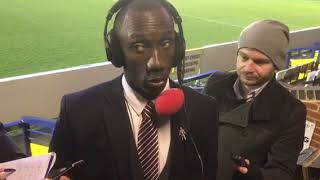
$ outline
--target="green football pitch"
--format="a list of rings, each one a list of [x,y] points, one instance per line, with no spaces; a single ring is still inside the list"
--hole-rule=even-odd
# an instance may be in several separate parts
[[[29,1],[21,0],[1,0],[0,13],[0,78],[63,68],[106,61],[102,36],[105,20],[105,15],[107,10],[114,2],[114,0],[33,0]],[[320,0],[207,0],[170,0],[178,9],[183,19],[183,25],[188,48],[195,48],[210,44],[219,43],[236,40],[242,28],[255,20],[266,18],[280,20],[288,24],[291,30],[295,30],[318,26],[320,25]]]

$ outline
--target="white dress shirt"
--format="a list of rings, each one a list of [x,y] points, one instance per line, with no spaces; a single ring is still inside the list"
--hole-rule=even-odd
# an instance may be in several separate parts
[[[144,98],[131,88],[127,82],[125,77],[123,74],[122,79],[122,84],[124,91],[124,95],[126,102],[128,115],[129,115],[132,130],[136,145],[137,145],[138,135],[139,128],[142,120],[142,116],[141,114],[144,108],[147,104],[148,100]],[[166,163],[171,139],[170,132],[170,119],[169,118],[165,119],[160,119],[167,121],[161,125],[158,130],[159,154],[160,168],[160,172],[162,171]],[[165,87],[163,91],[170,89],[169,82],[169,78]]]

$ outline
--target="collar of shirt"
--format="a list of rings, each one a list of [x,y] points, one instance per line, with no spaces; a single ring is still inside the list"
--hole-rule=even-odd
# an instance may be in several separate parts
[[[262,85],[260,86],[253,86],[248,89],[247,90],[248,93],[247,94],[243,96],[242,94],[243,90],[242,88],[244,88],[241,84],[240,80],[239,79],[238,77],[233,86],[233,89],[237,99],[251,99],[256,97],[269,82],[270,81],[268,81]]]
[[[137,115],[140,115],[142,112],[148,101],[148,100],[143,97],[137,93],[134,89],[131,88],[126,79],[124,75],[122,77],[122,84],[124,91],[124,95],[127,102],[133,109]],[[169,83],[169,79],[168,79],[165,87],[162,92],[166,90],[170,89]],[[154,100],[153,101],[154,103]]]

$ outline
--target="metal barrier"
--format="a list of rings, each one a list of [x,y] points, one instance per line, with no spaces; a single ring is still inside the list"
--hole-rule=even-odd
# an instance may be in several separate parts
[[[28,156],[42,154],[47,153],[47,148],[51,139],[54,129],[56,121],[52,119],[48,119],[39,117],[29,116],[23,116],[20,120],[10,123],[4,124],[5,128],[8,132],[8,134],[16,143],[21,150]],[[40,152],[35,148],[44,147]]]
[[[206,83],[207,79],[207,77],[208,77],[213,74],[217,72],[219,72],[219,70],[211,70],[211,71],[195,75],[185,78],[183,82],[185,85],[189,86],[194,89],[200,92],[202,91]]]

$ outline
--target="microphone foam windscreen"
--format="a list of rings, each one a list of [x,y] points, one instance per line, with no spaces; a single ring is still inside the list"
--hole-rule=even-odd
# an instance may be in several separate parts
[[[184,102],[184,94],[182,90],[178,88],[172,88],[168,90],[167,90],[160,94],[160,96],[156,99],[155,104],[155,108],[158,115],[163,116],[168,116],[176,113],[182,106]]]

